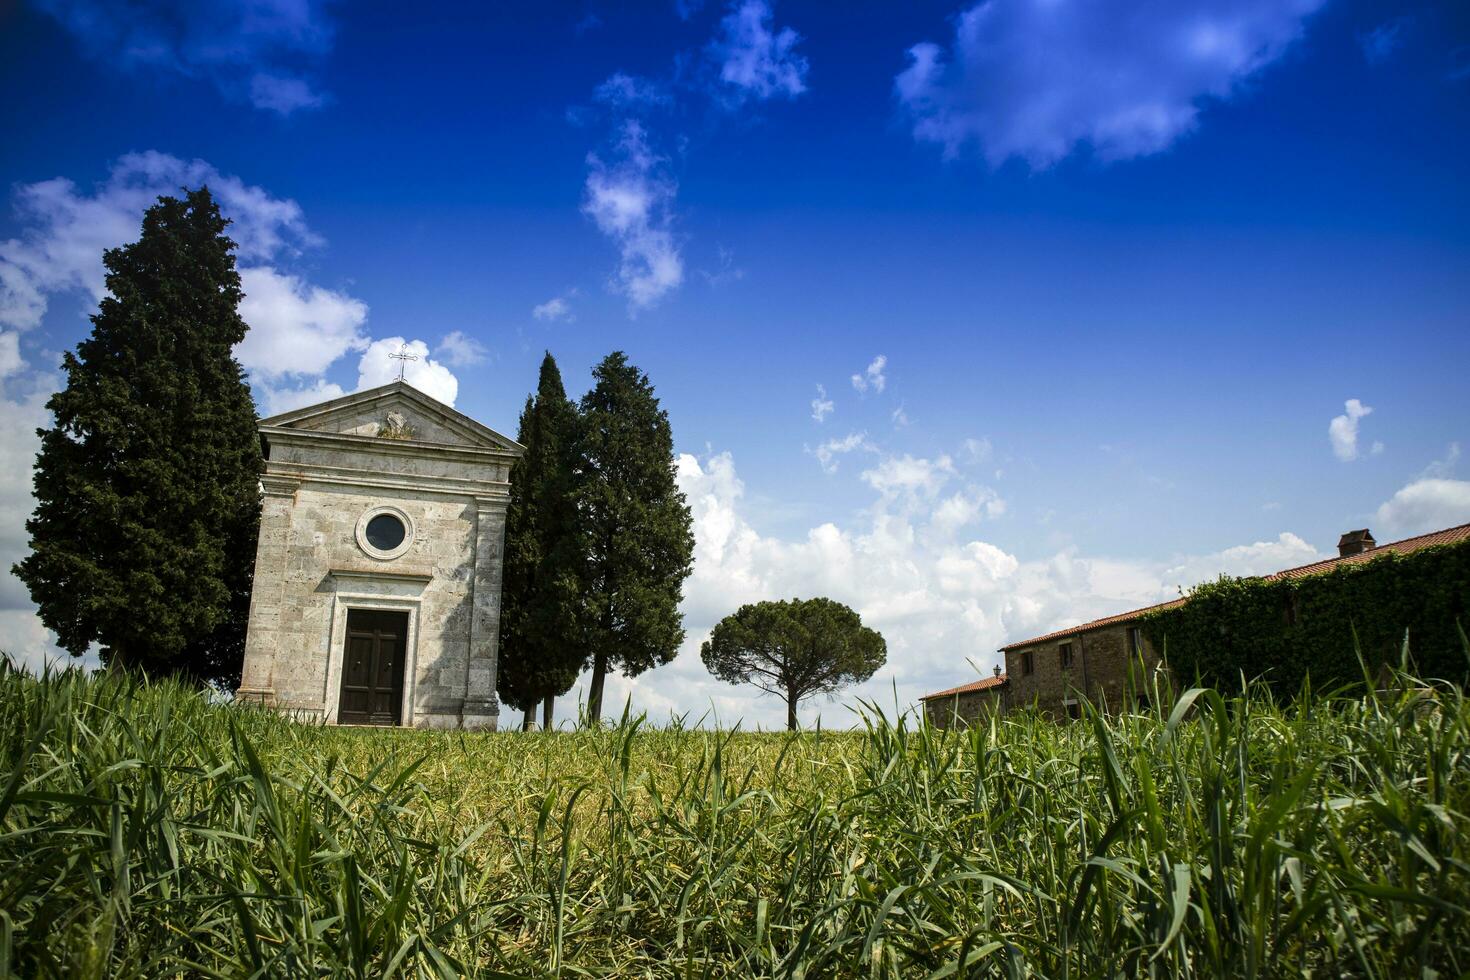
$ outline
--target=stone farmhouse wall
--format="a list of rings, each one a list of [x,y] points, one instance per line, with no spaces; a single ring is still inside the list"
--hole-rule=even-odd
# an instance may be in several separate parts
[[[1142,636],[1135,623],[1108,624],[1085,632],[1005,651],[1008,679],[1007,706],[1013,709],[1034,706],[1053,718],[1065,718],[1075,713],[1082,697],[1111,711],[1122,710],[1138,699],[1148,697],[1147,678],[1159,664],[1159,659],[1148,640]],[[1141,645],[1143,670],[1135,670],[1135,688],[1130,692],[1129,643]],[[1071,652],[1069,663],[1061,652],[1068,644]]]
[[[953,725],[970,726],[988,719],[993,712],[1004,709],[1006,684],[982,690],[965,692],[949,696],[932,698],[923,702],[926,718],[933,727],[945,728]]]

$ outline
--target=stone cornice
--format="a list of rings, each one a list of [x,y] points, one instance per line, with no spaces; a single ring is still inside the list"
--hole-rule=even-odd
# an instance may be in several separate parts
[[[303,484],[312,484],[386,491],[422,493],[509,501],[509,483],[470,480],[413,474],[392,474],[321,464],[279,463],[267,460],[266,474],[262,476],[262,482],[269,478],[294,481],[292,490]]]
[[[302,483],[302,478],[294,473],[278,473],[266,472],[259,477],[264,496],[293,497]]]
[[[432,573],[409,569],[393,571],[385,569],[350,568],[332,568],[329,573],[334,578],[353,580],[384,580],[420,584],[426,584],[433,580]]]
[[[520,457],[520,452],[498,448],[434,443],[412,440],[386,439],[382,437],[304,429],[280,426],[261,425],[258,430],[272,443],[289,444],[294,442],[306,446],[327,448],[332,446],[354,450],[369,450],[376,455],[394,455],[421,458],[446,458],[471,459],[479,461],[512,464]]]

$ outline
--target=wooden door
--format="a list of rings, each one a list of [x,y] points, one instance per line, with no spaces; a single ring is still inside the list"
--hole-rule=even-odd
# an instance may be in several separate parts
[[[341,724],[400,725],[408,618],[407,612],[351,609],[348,613],[337,721]]]

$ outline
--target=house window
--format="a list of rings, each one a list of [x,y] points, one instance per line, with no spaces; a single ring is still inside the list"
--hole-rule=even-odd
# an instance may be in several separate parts
[[[1064,670],[1068,669],[1072,666],[1073,658],[1073,645],[1070,643],[1059,644],[1058,651],[1059,667]]]
[[[1143,652],[1143,637],[1141,627],[1130,627],[1127,631],[1128,652],[1130,656],[1141,656]]]
[[[1023,675],[1031,675],[1034,670],[1033,656],[1031,650],[1021,652],[1021,671]]]
[[[1063,702],[1067,717],[1073,720],[1077,720],[1081,718],[1081,708],[1080,703],[1076,700],[1067,700]]]

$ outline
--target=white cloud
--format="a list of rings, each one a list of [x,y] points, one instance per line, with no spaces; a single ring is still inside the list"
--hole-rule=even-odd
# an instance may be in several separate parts
[[[872,444],[865,432],[854,432],[844,437],[827,440],[808,452],[816,457],[823,470],[828,473],[835,473],[839,466],[838,457],[854,451],[877,452],[877,447]]]
[[[295,255],[303,248],[318,245],[322,241],[307,228],[300,206],[221,172],[201,160],[187,161],[151,150],[119,157],[107,177],[89,195],[72,181],[61,177],[16,187],[15,209],[24,229],[19,236],[0,243],[0,326],[26,330],[40,324],[53,293],[81,293],[95,303],[106,294],[102,251],[137,239],[142,212],[161,195],[178,193],[180,186],[197,187],[207,183],[225,215],[233,220],[227,234],[238,244],[237,258],[246,265]]]
[[[1397,538],[1414,535],[1470,522],[1470,481],[1450,479],[1441,477],[1425,477],[1410,483],[1396,492],[1391,499],[1381,504],[1376,513],[1377,526],[1386,537]]]
[[[806,58],[794,51],[802,36],[789,27],[774,31],[772,7],[764,0],[741,0],[732,4],[720,24],[720,32],[708,45],[707,52],[713,63],[718,66],[721,89],[719,95],[729,107],[738,107],[748,99],[795,98],[806,90],[805,80],[809,65]]]
[[[743,486],[729,452],[700,457],[680,454],[677,477],[694,516],[695,562],[682,607],[688,638],[674,663],[632,680],[609,677],[608,703],[620,706],[625,695],[656,718],[689,713],[691,722],[712,709],[724,724],[780,726],[785,710],[778,700],[715,680],[702,668],[697,649],[717,620],[749,601],[825,595],[851,606],[888,641],[888,664],[870,681],[844,693],[837,702],[811,701],[802,710],[803,725],[847,726],[855,720],[848,706],[861,697],[892,706],[895,688],[901,709],[925,693],[975,678],[969,662],[986,672],[1004,643],[1173,597],[1178,583],[1187,587],[1226,571],[1257,574],[1312,560],[1317,553],[1293,534],[1213,554],[1164,561],[1128,561],[1081,557],[1071,550],[1027,561],[969,532],[990,518],[997,496],[981,486],[909,497],[881,492],[849,527],[826,521],[787,538],[764,534],[754,526]],[[872,469],[906,487],[924,488],[955,480],[944,461],[904,457],[890,466],[886,459]]]
[[[906,411],[905,404],[901,402],[899,406],[894,409],[890,417],[893,424],[896,428],[903,428],[910,425],[911,421]]]
[[[944,454],[934,460],[905,455],[884,457],[877,466],[862,473],[862,480],[877,492],[884,501],[890,503],[899,499],[913,500],[917,498],[933,499],[956,472],[952,459]]]
[[[886,377],[884,373],[887,362],[886,355],[879,354],[869,364],[864,372],[853,374],[851,378],[852,387],[862,394],[871,389],[877,393],[882,393],[886,385]]]
[[[105,2],[101,0],[39,0],[38,6],[68,28],[90,57],[123,70],[144,69],[210,79],[224,97],[284,115],[325,104],[326,99],[298,69],[304,63],[314,63],[330,50],[334,34],[321,0],[228,0],[207,3],[170,0],[147,3]]]
[[[1347,399],[1344,414],[1334,417],[1329,424],[1329,440],[1336,458],[1343,461],[1353,461],[1360,456],[1357,443],[1360,420],[1373,412],[1373,408],[1364,405],[1357,399]],[[1382,444],[1376,443],[1373,452],[1382,452]]]
[[[811,416],[816,422],[821,423],[835,410],[834,402],[827,398],[827,394],[823,385],[817,384],[818,395],[811,402]]]
[[[289,383],[277,384],[258,382],[253,386],[257,397],[262,402],[262,417],[270,417],[310,405],[314,405],[340,397],[345,394],[344,388],[337,384],[318,379],[297,385]]]
[[[367,304],[347,293],[315,285],[280,266],[324,242],[309,229],[300,206],[198,160],[189,161],[153,151],[123,155],[90,193],[64,177],[18,186],[14,195],[22,232],[0,244],[0,364],[0,376],[19,370],[20,356],[17,333],[40,325],[53,297],[74,296],[90,307],[106,294],[102,252],[137,239],[142,213],[161,196],[207,184],[231,223],[227,233],[236,242],[243,297],[239,311],[251,329],[235,351],[267,415],[343,394],[343,388],[322,376],[348,354],[369,349]],[[445,365],[429,361],[409,370],[410,379],[423,389],[452,401],[458,385]],[[444,361],[455,364],[476,354],[475,342],[456,331],[443,341]]]
[[[369,312],[365,303],[348,295],[304,282],[299,277],[281,272],[267,265],[240,268],[242,288],[245,294],[238,311],[251,328],[235,352],[241,363],[258,380],[271,385],[286,375],[318,375],[350,351],[361,351],[368,343],[362,331]]]
[[[1101,160],[1121,160],[1160,152],[1195,127],[1200,111],[1209,101],[1230,99],[1244,81],[1275,61],[1301,35],[1304,22],[1325,0],[1100,0],[1084,3],[1059,3],[1054,0],[987,0],[959,13],[950,49],[926,41],[909,48],[910,65],[895,78],[895,95],[912,120],[915,139],[941,144],[947,157],[975,147],[993,168],[1015,156],[1034,169],[1048,168],[1086,143]]]
[[[574,322],[576,318],[568,300],[573,293],[569,293],[564,295],[555,297],[532,308],[532,314],[535,319],[548,322],[562,321],[567,322]]]
[[[612,285],[628,299],[630,314],[651,307],[683,282],[683,261],[672,231],[672,206],[678,188],[665,169],[665,160],[651,150],[645,128],[637,120],[624,121],[608,162],[595,154],[588,155],[589,167],[582,210],[620,248],[621,262]]]
[[[462,331],[454,330],[441,339],[438,348],[446,364],[455,367],[470,366],[483,363],[488,360],[489,352],[485,345]]]
[[[445,365],[430,358],[428,345],[422,340],[407,341],[402,337],[391,337],[375,340],[366,348],[359,363],[358,390],[379,386],[397,379],[401,368],[407,383],[449,406],[453,406],[457,396],[458,384],[456,377]],[[406,345],[408,354],[415,356],[415,360],[399,361],[388,356],[399,352]]]
[[[1299,536],[1283,531],[1276,539],[1228,548],[1220,552],[1204,556],[1193,556],[1180,559],[1166,567],[1161,575],[1164,581],[1184,590],[1195,584],[1210,580],[1224,574],[1238,577],[1282,570],[1310,563],[1325,556]]]
[[[41,623],[25,586],[10,569],[29,552],[29,536],[24,525],[34,507],[31,464],[41,444],[35,430],[51,425],[51,417],[44,404],[61,383],[61,375],[49,370],[35,370],[21,360],[7,376],[0,374],[0,410],[7,422],[0,430],[0,458],[10,464],[0,469],[0,651],[24,668],[40,670],[47,661],[65,666],[74,663],[96,667],[95,654],[77,662],[55,644],[55,637]]]

